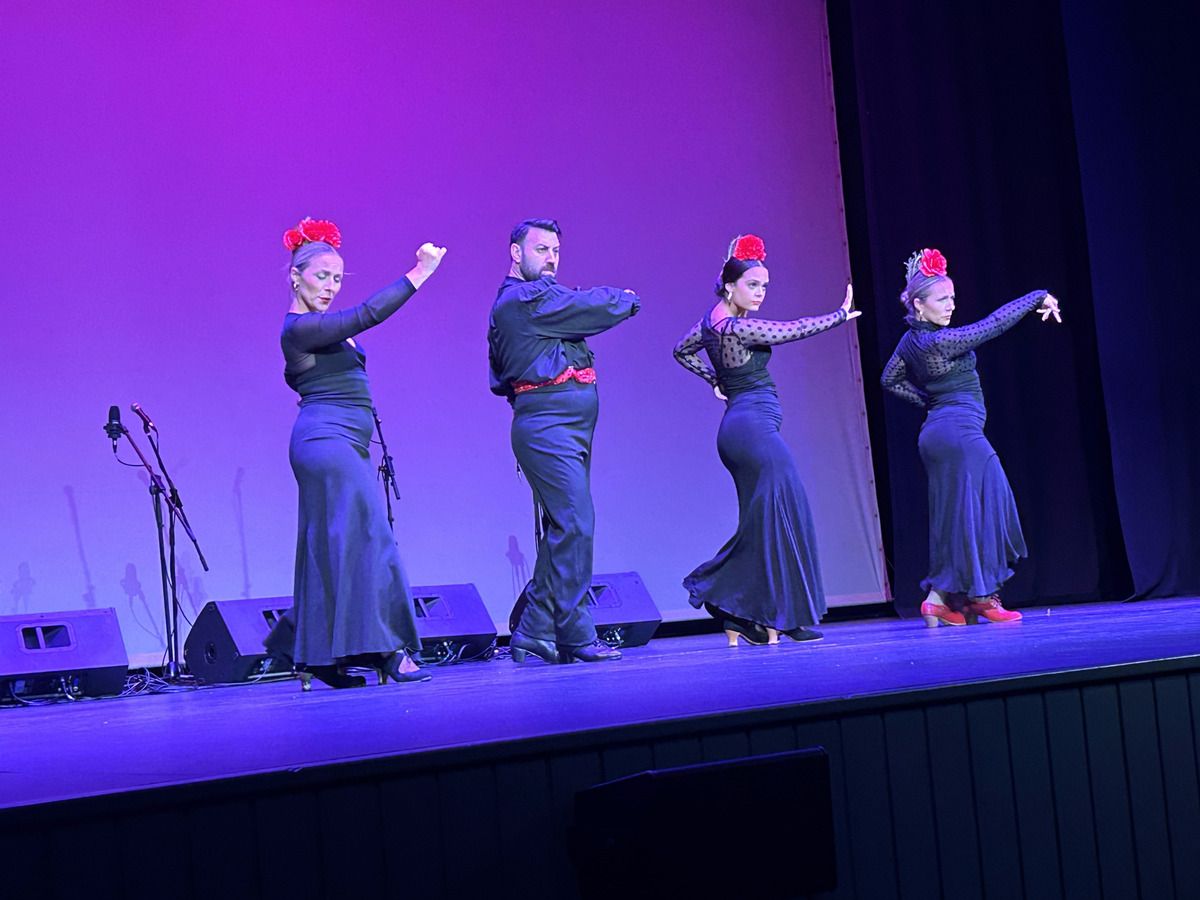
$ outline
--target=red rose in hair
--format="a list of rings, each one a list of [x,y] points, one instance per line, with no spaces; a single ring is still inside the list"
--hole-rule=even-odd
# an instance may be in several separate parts
[[[731,257],[744,261],[751,260],[765,260],[765,245],[761,238],[754,235],[744,235],[737,238]]]
[[[293,252],[305,242],[304,235],[297,229],[292,228],[284,232],[283,241],[285,247],[289,252]]]
[[[324,242],[335,248],[339,248],[341,244],[341,233],[335,224],[327,220],[314,220],[307,217],[301,221],[297,227],[307,241],[316,242]]]
[[[947,261],[943,254],[935,249],[922,249],[921,256],[918,264],[920,272],[927,277],[938,276],[947,276]]]
[[[310,217],[306,217],[300,221],[296,227],[285,231],[283,241],[285,248],[293,252],[305,243],[314,242],[324,242],[335,248],[339,248],[341,244],[341,233],[335,224],[327,220],[315,220]]]

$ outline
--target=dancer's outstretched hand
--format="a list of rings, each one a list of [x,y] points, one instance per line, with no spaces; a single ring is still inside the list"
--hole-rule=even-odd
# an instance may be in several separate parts
[[[1037,311],[1041,316],[1042,321],[1045,322],[1052,316],[1057,323],[1063,322],[1060,315],[1059,302],[1053,295],[1047,293],[1040,306]]]
[[[848,282],[844,301],[840,309],[846,312],[846,320],[848,321],[861,315],[861,310],[852,310],[853,300],[853,288],[851,283]]]

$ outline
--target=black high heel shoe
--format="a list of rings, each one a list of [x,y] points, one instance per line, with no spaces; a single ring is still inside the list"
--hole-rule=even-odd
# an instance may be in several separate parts
[[[560,662],[559,655],[555,645],[548,641],[533,638],[518,632],[513,632],[510,638],[509,645],[512,658],[515,663],[523,663],[530,653],[548,664],[556,664]]]
[[[721,624],[729,642],[728,647],[736,647],[740,638],[745,639],[747,643],[754,645],[761,645],[771,643],[768,630],[754,623],[734,618],[726,618],[721,620]]]
[[[400,650],[383,657],[381,664],[377,669],[379,684],[384,685],[390,677],[396,683],[429,681],[432,677],[430,673],[416,665],[411,656],[406,650]],[[403,668],[406,662],[412,663],[410,668]]]
[[[365,687],[367,681],[363,676],[345,674],[337,665],[326,665],[322,666],[298,666],[295,670],[301,682],[301,689],[305,692],[311,691],[311,683],[314,678],[334,689],[344,689]]]
[[[769,639],[768,630],[762,626],[752,622],[732,616],[719,608],[709,603],[705,603],[704,607],[709,614],[719,622],[729,641],[728,647],[736,647],[740,638],[744,638],[749,644],[760,645],[768,643]]]

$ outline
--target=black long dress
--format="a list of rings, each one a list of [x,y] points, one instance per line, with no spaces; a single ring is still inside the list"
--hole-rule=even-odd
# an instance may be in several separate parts
[[[714,324],[709,315],[696,324],[675,348],[675,357],[682,365],[722,391],[728,400],[717,438],[718,454],[735,481],[739,506],[738,529],[713,559],[699,566],[683,580],[692,605],[698,608],[708,604],[741,619],[783,631],[816,624],[827,609],[811,512],[795,462],[780,434],[782,413],[774,381],[767,370],[772,346],[811,337],[846,321],[847,314],[840,310],[824,316],[781,321],[729,317]],[[700,348],[707,351],[709,363],[699,357]]]
[[[928,476],[929,504],[929,570],[921,589],[983,597],[993,594],[1014,574],[1012,566],[1027,552],[1013,494],[998,456],[983,433],[987,415],[973,348],[1000,335],[1042,304],[1046,291],[1037,291],[1011,302],[976,323],[958,327],[945,327],[907,317],[909,327],[883,370],[881,383],[889,392],[928,411],[917,445]]]
[[[330,665],[351,655],[420,649],[410,587],[390,528],[369,450],[374,421],[363,347],[349,340],[394,314],[416,291],[406,277],[357,306],[334,313],[287,314],[281,338],[287,383],[300,394],[300,409],[292,432],[289,455],[299,490],[298,531],[294,579],[295,663],[310,666]]]

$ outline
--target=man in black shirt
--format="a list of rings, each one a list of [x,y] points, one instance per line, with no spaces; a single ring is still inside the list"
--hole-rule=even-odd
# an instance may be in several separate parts
[[[611,287],[571,290],[557,283],[561,230],[553,219],[531,219],[517,224],[510,237],[511,266],[491,311],[488,335],[491,391],[511,402],[514,414],[511,435],[513,451],[543,513],[534,574],[517,604],[521,614],[510,640],[514,660],[521,662],[530,652],[547,662],[597,662],[620,658],[620,652],[598,641],[586,600],[592,576],[594,512],[590,491],[591,444],[597,416],[596,376],[586,337],[601,333],[637,313],[641,302],[634,292]]]

